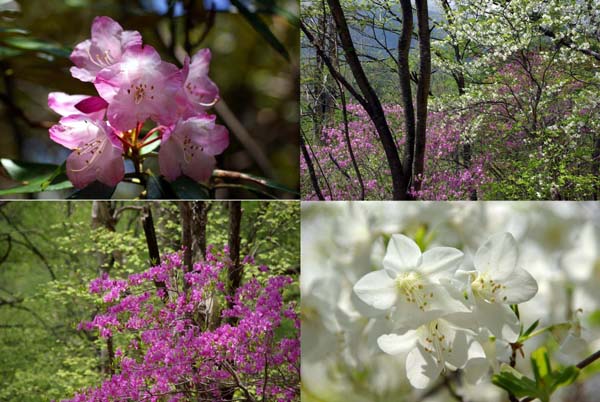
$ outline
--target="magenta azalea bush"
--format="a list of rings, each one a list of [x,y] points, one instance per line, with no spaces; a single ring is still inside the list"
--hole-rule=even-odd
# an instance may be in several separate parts
[[[66,160],[66,174],[75,187],[82,188],[97,180],[110,187],[118,184],[125,176],[124,157],[131,158],[138,173],[142,168],[143,148],[160,140],[161,146],[158,155],[161,175],[171,182],[183,174],[199,182],[207,182],[216,164],[215,155],[222,153],[229,144],[228,130],[215,122],[215,116],[206,112],[219,100],[219,90],[208,76],[211,54],[209,49],[201,49],[190,60],[187,55],[182,69],[163,60],[152,46],[144,45],[138,31],[126,31],[110,17],[96,17],[92,25],[91,38],[77,45],[70,56],[75,66],[70,69],[73,77],[93,84],[99,96],[69,95],[59,92],[49,93],[48,106],[62,116],[58,124],[50,128],[50,139],[74,151]],[[142,129],[149,119],[157,125],[142,135]]]
[[[233,296],[226,296],[227,283],[225,279],[230,261],[227,253],[214,253],[209,246],[205,261],[194,264],[190,272],[184,271],[181,255],[177,253],[166,256],[160,264],[140,273],[131,275],[126,279],[112,279],[106,274],[90,283],[90,292],[101,296],[104,309],[91,320],[80,324],[80,330],[98,331],[101,338],[121,340],[114,352],[111,370],[114,374],[96,388],[85,390],[74,396],[70,401],[179,401],[194,400],[227,401],[242,399],[248,401],[294,401],[300,399],[300,323],[295,303],[285,303],[282,293],[292,282],[291,277],[281,276],[268,277],[264,283],[253,277],[238,288]],[[249,257],[242,263],[247,266],[253,262]],[[259,267],[263,273],[267,268]]]
[[[469,167],[455,163],[463,143],[461,136],[469,122],[470,116],[453,115],[444,111],[430,111],[428,117],[427,138],[425,158],[425,174],[422,178],[422,189],[411,194],[418,199],[439,200],[468,199],[471,191],[478,191],[492,179],[484,168],[494,153],[493,148],[484,147],[474,156]],[[360,183],[355,173],[345,137],[345,127],[342,122],[321,130],[320,142],[311,146],[319,177],[325,177],[320,181],[324,197],[331,200],[342,199],[360,199]],[[347,109],[349,119],[348,126],[353,152],[362,176],[366,199],[384,199],[391,194],[390,170],[385,160],[382,147],[373,125],[364,109],[358,104],[348,104]],[[403,117],[403,108],[398,105],[388,104],[383,106],[388,120],[395,132],[401,132]],[[304,178],[305,200],[316,200],[317,196],[308,180],[309,174],[305,159],[301,157],[300,164],[302,177]],[[397,147],[403,149],[405,141],[404,136],[397,135]]]

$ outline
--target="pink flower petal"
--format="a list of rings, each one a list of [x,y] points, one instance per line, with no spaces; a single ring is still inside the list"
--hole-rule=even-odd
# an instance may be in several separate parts
[[[122,148],[116,146],[111,140],[108,132],[98,131],[96,136],[92,139],[82,144],[76,148],[67,159],[66,165],[67,175],[76,188],[83,188],[96,180],[109,186],[116,186],[122,179],[124,175],[124,166],[122,154]]]
[[[71,68],[71,72],[74,77],[86,82],[93,82],[99,72],[108,67],[119,62],[124,51],[133,46],[138,46],[142,44],[142,38],[138,31],[123,31],[123,28],[115,21],[108,17],[101,16],[94,19],[91,31],[91,40],[87,40],[77,45],[74,49],[70,57],[75,66]]]
[[[52,140],[70,149],[74,149],[83,144],[91,141],[102,133],[106,133],[110,130],[104,122],[92,119],[90,116],[80,115],[73,115],[62,118],[57,125],[52,126],[49,131]]]
[[[106,109],[108,107],[108,103],[103,99],[99,97],[95,96],[90,96],[92,97],[87,97],[76,104],[75,107],[78,110],[86,114],[90,114],[96,112]]]
[[[199,182],[203,182],[209,179],[216,164],[215,155],[221,153],[229,144],[228,133],[225,127],[214,124],[215,116],[201,116],[179,121],[175,128],[169,136],[164,138],[159,151],[159,161],[161,173],[167,180],[172,181],[183,174]]]

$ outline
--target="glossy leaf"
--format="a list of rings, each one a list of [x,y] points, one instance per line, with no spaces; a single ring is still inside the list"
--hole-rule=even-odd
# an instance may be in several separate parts
[[[237,8],[239,12],[255,30],[258,33],[280,54],[287,60],[290,61],[289,55],[285,47],[275,36],[264,21],[255,13],[250,11],[240,0],[231,0],[231,3]]]
[[[0,195],[6,195],[32,193],[44,191],[54,191],[72,188],[73,186],[64,173],[64,165],[60,166],[49,164],[43,164],[15,161],[10,159],[2,158],[0,163],[11,179],[20,182],[22,185],[7,189],[0,190]]]
[[[94,182],[82,189],[76,191],[67,198],[71,199],[110,199],[115,190],[116,187],[111,187],[97,181]]]
[[[205,187],[186,176],[182,176],[170,184],[178,199],[207,199],[211,198],[208,188]]]
[[[176,199],[177,197],[176,193],[172,189],[170,184],[164,179],[160,177],[149,174],[148,176],[146,189],[147,191],[146,199]]]
[[[16,49],[28,51],[36,51],[50,54],[54,56],[68,58],[71,52],[69,49],[37,39],[26,37],[22,37],[12,36],[14,37],[3,38],[2,41],[5,45]]]

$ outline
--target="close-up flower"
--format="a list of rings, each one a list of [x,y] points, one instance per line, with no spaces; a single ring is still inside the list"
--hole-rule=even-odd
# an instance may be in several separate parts
[[[399,327],[417,327],[436,318],[452,312],[461,310],[462,305],[451,298],[440,279],[451,276],[460,265],[463,255],[462,251],[448,247],[436,247],[421,253],[419,247],[414,241],[403,235],[392,235],[382,262],[383,269],[376,270],[362,277],[354,286],[354,291],[361,300],[372,307],[379,310],[391,310],[391,320]]]

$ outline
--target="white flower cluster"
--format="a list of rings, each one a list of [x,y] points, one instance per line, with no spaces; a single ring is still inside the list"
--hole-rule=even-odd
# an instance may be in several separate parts
[[[458,249],[447,247],[434,247],[422,253],[414,241],[403,235],[392,235],[383,262],[383,269],[368,273],[354,285],[354,291],[361,300],[372,308],[385,312],[383,319],[389,322],[390,333],[379,336],[376,342],[383,352],[393,355],[406,354],[406,374],[411,384],[417,388],[425,388],[445,370],[464,369],[466,378],[474,381],[487,371],[481,369],[480,360],[486,360],[485,345],[488,339],[494,339],[498,342],[513,343],[518,339],[520,328],[519,319],[509,305],[521,303],[530,299],[538,292],[537,282],[528,272],[517,265],[518,258],[516,241],[510,233],[501,233],[493,236],[478,249],[471,267],[465,270],[463,265],[463,253]],[[490,356],[490,360],[493,365],[496,356]],[[474,359],[478,364],[467,364]]]
[[[301,288],[302,296],[302,359],[303,401],[352,402],[370,400],[397,401],[400,395],[412,394],[419,400],[445,378],[461,378],[459,391],[468,401],[505,401],[506,393],[490,383],[490,375],[511,359],[511,344],[518,338],[520,330],[539,320],[538,332],[544,328],[561,329],[542,332],[524,343],[523,352],[525,356],[547,342],[559,341],[562,345],[551,357],[566,364],[573,364],[600,347],[600,335],[590,320],[600,313],[600,208],[596,203],[544,203],[536,202],[440,203],[333,202],[329,203],[303,203]],[[516,368],[527,375],[530,363],[518,352]],[[429,395],[428,401],[448,401],[443,391],[437,399]],[[519,304],[520,321],[511,308],[511,304]]]

